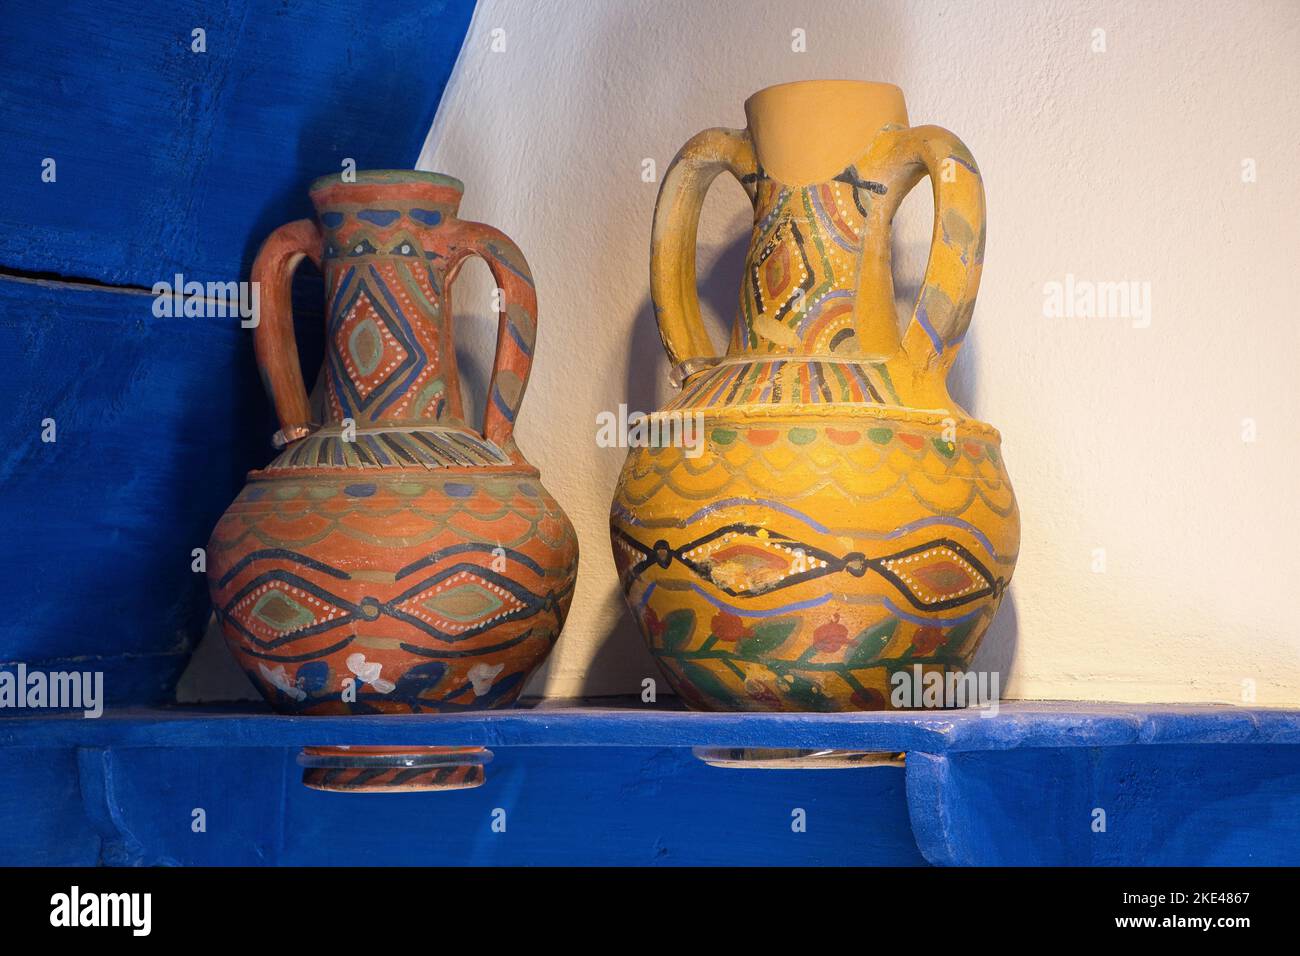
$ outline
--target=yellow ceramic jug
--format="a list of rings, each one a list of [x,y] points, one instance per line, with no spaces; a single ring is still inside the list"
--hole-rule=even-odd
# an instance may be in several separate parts
[[[966,670],[1012,575],[1019,543],[1019,513],[992,425],[971,418],[948,394],[945,380],[971,320],[985,245],[984,192],[975,160],[955,135],[934,126],[909,128],[901,90],[888,84],[820,80],[770,87],[746,101],[747,130],[709,129],[690,139],[665,175],[655,212],[651,265],[652,293],[661,334],[682,392],[646,423],[657,440],[632,449],[617,487],[611,518],[615,557],[627,601],[670,684],[691,705],[703,709],[844,710],[914,706],[915,678]],[[754,222],[736,320],[725,357],[716,357],[700,316],[694,265],[697,225],[706,189],[723,170],[737,177],[754,202]],[[909,322],[900,334],[891,275],[890,226],[902,198],[927,174],[934,190],[934,232],[923,285]]]

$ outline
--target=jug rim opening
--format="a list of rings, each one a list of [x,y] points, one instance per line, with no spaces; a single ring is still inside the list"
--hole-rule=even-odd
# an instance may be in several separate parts
[[[799,87],[810,89],[817,86],[828,87],[838,86],[864,88],[874,88],[882,94],[898,96],[901,101],[903,97],[903,89],[896,84],[887,81],[834,78],[815,78],[790,81],[765,86],[748,96],[744,102],[746,108],[756,99],[772,92]]]
[[[458,178],[442,173],[418,170],[400,169],[355,170],[354,179],[346,182],[340,179],[340,173],[333,173],[321,176],[312,181],[308,192],[313,193],[336,186],[365,185],[398,185],[421,184],[453,189],[457,192],[463,194],[465,185]]]

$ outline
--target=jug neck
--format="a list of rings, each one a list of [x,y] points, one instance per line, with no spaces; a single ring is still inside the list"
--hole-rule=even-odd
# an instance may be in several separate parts
[[[850,165],[834,180],[796,187],[776,181],[760,169],[755,189],[755,225],[747,256],[729,355],[768,355],[813,356],[885,360],[896,353],[900,345],[891,282],[881,280],[889,268],[889,224],[872,209],[873,190],[879,187]]]
[[[754,226],[729,355],[815,356],[884,361],[899,350],[899,337],[891,283],[878,280],[889,264],[889,222],[872,201],[887,190],[862,164],[881,129],[905,126],[908,118],[900,89],[890,84],[846,81],[812,81],[769,87],[745,102],[758,165],[754,190]]]
[[[429,423],[465,428],[451,322],[451,304],[447,285],[450,256],[447,226],[456,218],[464,186],[455,178],[434,173],[407,171],[358,171],[351,182],[334,175],[314,182],[311,192],[323,239],[322,267],[326,292],[326,425],[352,420],[359,427]]]

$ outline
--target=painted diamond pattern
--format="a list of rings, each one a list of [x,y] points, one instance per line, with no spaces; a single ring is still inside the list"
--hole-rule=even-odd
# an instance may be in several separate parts
[[[620,577],[634,570],[640,562],[644,561],[652,552],[630,538],[615,535],[613,541],[615,562]]]
[[[255,603],[251,612],[252,616],[279,632],[284,633],[300,628],[313,621],[313,613],[278,588],[274,588],[264,593]]]
[[[464,641],[507,621],[523,621],[542,613],[558,614],[555,593],[540,595],[486,567],[462,563],[443,568],[395,597],[371,593],[349,599],[326,589],[342,581],[355,594],[358,585],[349,572],[282,548],[272,552],[258,552],[224,574],[219,585],[223,589],[251,562],[271,555],[277,561],[292,560],[318,582],[278,567],[250,579],[214,608],[229,633],[237,634],[248,644],[247,650],[268,661],[300,663],[316,652],[327,653],[338,650],[363,637],[372,625],[383,628],[385,619],[395,619],[412,625],[439,641]],[[462,552],[462,545],[438,551],[397,574],[398,580]],[[526,630],[511,640],[524,641],[532,631]],[[303,646],[314,648],[304,656]]]
[[[247,590],[222,611],[255,639],[268,644],[277,643],[321,625],[328,625],[351,615],[348,611],[313,592],[288,581],[273,578],[264,581]]]
[[[348,376],[362,400],[366,400],[397,370],[407,361],[409,353],[390,329],[368,292],[361,290],[337,324],[334,340]]]
[[[458,587],[453,587],[435,595],[424,602],[423,606],[432,613],[439,614],[463,622],[474,622],[483,619],[503,606],[503,600],[486,587],[472,582]]]
[[[730,593],[750,592],[757,593],[777,587],[793,576],[820,571],[827,567],[827,561],[790,539],[774,536],[762,529],[731,531],[683,551],[682,558],[707,576],[711,581]]]
[[[439,631],[453,635],[479,630],[526,610],[529,606],[509,590],[469,569],[461,569],[450,575],[430,581],[427,586],[394,605],[397,610],[420,620]]]
[[[418,337],[405,320],[403,308],[410,308],[409,297],[405,293],[395,296],[376,267],[371,265],[351,269],[336,281],[335,301],[329,332],[332,347],[328,350],[329,396],[332,412],[339,417],[364,417],[372,421],[393,414],[392,404],[408,396],[418,380],[431,373],[429,363]]]
[[[881,559],[880,564],[894,575],[903,586],[925,606],[949,602],[966,597],[976,592],[986,593],[992,584],[984,572],[951,547],[941,544],[920,551],[902,556]]]
[[[751,597],[841,571],[859,578],[870,572],[880,575],[896,587],[912,606],[925,611],[939,611],[966,604],[998,592],[1004,585],[969,551],[954,540],[940,539],[876,558],[857,551],[838,555],[754,525],[737,524],[727,526],[673,549],[662,539],[648,546],[615,527],[614,534],[616,558],[625,589],[652,566],[667,568],[675,559],[729,596]]]
[[[796,222],[784,218],[776,226],[749,266],[749,279],[751,294],[757,313],[763,314],[771,311],[774,321],[782,321],[795,303],[800,292],[808,293],[814,285],[813,270],[804,247],[804,240]]]

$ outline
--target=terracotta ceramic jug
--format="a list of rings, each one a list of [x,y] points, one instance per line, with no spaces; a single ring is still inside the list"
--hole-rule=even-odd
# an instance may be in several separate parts
[[[912,676],[966,669],[1011,577],[1018,551],[1019,516],[994,427],[972,418],[951,399],[944,382],[971,320],[985,246],[984,192],[975,160],[956,136],[933,126],[909,128],[902,93],[889,84],[828,81],[786,84],[763,90],[746,101],[747,130],[707,129],[686,143],[664,178],[655,213],[650,269],[655,314],[682,393],[651,417],[649,434],[690,434],[689,421],[702,422],[702,442],[633,447],[617,487],[611,518],[615,557],[627,601],[668,681],[690,705],[706,709],[787,710],[878,709],[910,705],[894,693]],[[695,284],[696,231],[705,190],[723,170],[738,178],[754,204],[754,224],[733,331],[725,356],[716,357],[701,319]],[[928,173],[935,207],[932,247],[919,298],[904,330],[897,321],[890,258],[890,222],[903,197]]]
[[[354,714],[445,712],[509,706],[557,640],[576,578],[577,540],[569,521],[516,446],[512,432],[533,361],[537,303],[528,266],[515,243],[493,227],[457,218],[463,186],[450,177],[424,172],[356,172],[354,183],[326,176],[310,188],[318,218],[283,225],[266,240],[253,265],[262,303],[254,337],[258,363],[279,417],[281,453],[266,469],[251,473],[247,485],[216,526],[207,552],[212,603],[236,659],[272,705],[283,713]],[[487,753],[479,748],[312,748],[301,757],[308,786],[340,790],[448,789],[481,783]],[[454,345],[450,286],[471,255],[485,259],[500,290],[499,330],[483,430],[475,431],[464,420]],[[291,273],[304,256],[316,262],[324,274],[327,308],[322,422],[314,423],[298,360],[290,304]]]

